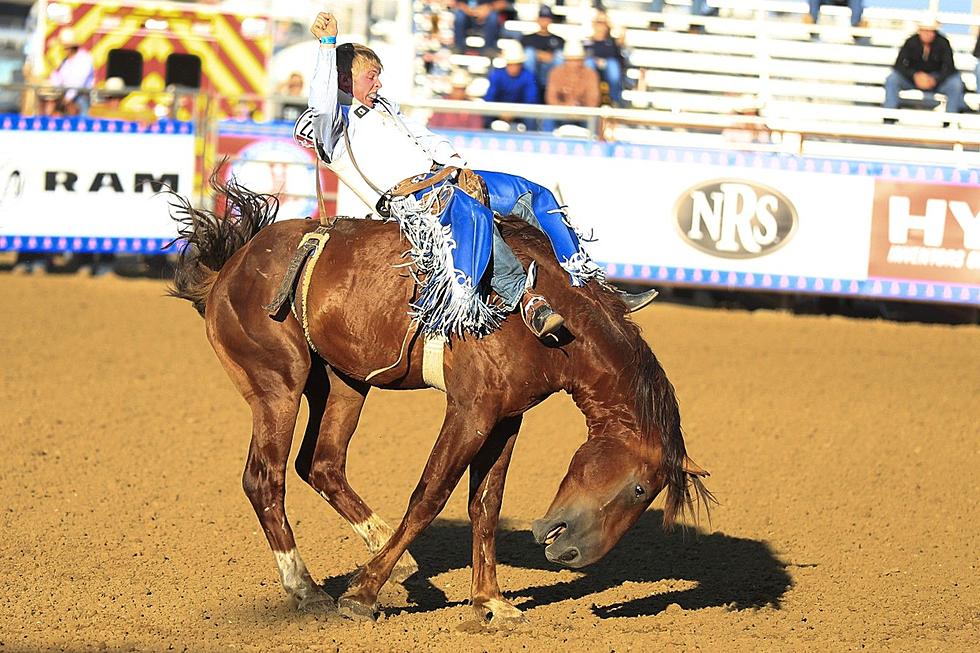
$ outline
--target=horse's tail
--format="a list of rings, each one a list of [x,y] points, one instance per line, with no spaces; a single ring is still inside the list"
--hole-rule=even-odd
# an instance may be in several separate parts
[[[255,193],[242,186],[233,178],[222,184],[218,179],[222,166],[218,166],[208,183],[219,203],[214,211],[194,208],[188,199],[175,193],[170,193],[171,216],[178,224],[178,237],[167,246],[179,243],[181,247],[177,262],[173,284],[168,290],[168,295],[189,300],[201,315],[205,313],[207,298],[215,282],[218,272],[227,261],[262,229],[275,221],[279,206],[278,198],[274,195]]]
[[[671,530],[680,516],[688,512],[697,519],[702,505],[709,514],[711,503],[718,503],[699,477],[708,474],[692,463],[687,456],[680,420],[679,408],[674,389],[665,372],[653,353],[649,351],[649,357],[644,356],[637,372],[641,383],[648,386],[638,396],[647,398],[638,407],[641,414],[641,422],[653,421],[660,432],[662,449],[662,468],[666,476],[666,496],[663,520],[665,529]]]

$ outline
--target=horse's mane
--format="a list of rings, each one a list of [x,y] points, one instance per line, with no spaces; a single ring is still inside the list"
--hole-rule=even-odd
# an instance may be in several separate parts
[[[672,527],[679,515],[687,511],[694,512],[694,501],[690,489],[693,484],[698,503],[708,506],[713,499],[710,493],[697,476],[689,476],[684,470],[686,451],[680,421],[679,407],[673,386],[651,348],[643,338],[640,327],[629,317],[627,307],[610,287],[593,281],[582,287],[571,290],[598,309],[582,313],[601,330],[624,342],[629,350],[630,387],[633,391],[633,410],[641,437],[654,438],[659,434],[662,456],[662,470],[666,476],[667,490],[663,520],[666,528]],[[557,265],[548,242],[541,232],[521,222],[507,220],[502,224],[501,233],[509,242],[520,241],[528,245],[539,265]]]

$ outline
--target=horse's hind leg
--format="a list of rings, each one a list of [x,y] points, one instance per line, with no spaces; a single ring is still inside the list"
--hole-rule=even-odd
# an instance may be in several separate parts
[[[522,612],[504,599],[499,587],[496,572],[496,560],[495,539],[506,475],[522,419],[521,415],[502,420],[493,430],[486,442],[470,464],[469,499],[469,514],[472,526],[472,565],[471,604],[479,619],[488,624],[510,624],[525,621]]]
[[[340,375],[318,361],[314,360],[305,391],[310,408],[310,417],[303,443],[296,461],[296,470],[352,527],[363,540],[371,554],[377,553],[390,538],[393,532],[390,526],[370,508],[350,485],[346,476],[346,464],[349,444],[355,430],[369,389],[368,385]],[[402,556],[391,575],[398,583],[417,572],[419,566],[407,550]]]
[[[233,340],[209,333],[218,357],[251,408],[253,420],[252,436],[243,477],[243,487],[264,531],[274,555],[284,590],[300,610],[322,606],[333,608],[333,599],[315,584],[297,550],[295,540],[285,512],[285,474],[302,388],[309,370],[310,356],[300,334],[300,342],[291,342],[284,336],[266,338],[270,335],[256,328],[246,337],[238,331],[243,327],[237,324],[225,328],[235,329],[235,333],[225,335],[240,336]],[[225,347],[225,342],[235,343],[232,347]],[[237,361],[248,361],[247,367]]]

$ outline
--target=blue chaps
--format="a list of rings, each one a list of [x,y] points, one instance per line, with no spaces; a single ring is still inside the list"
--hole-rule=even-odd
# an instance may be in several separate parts
[[[522,177],[491,171],[475,171],[484,179],[489,193],[490,210],[463,192],[455,192],[440,220],[441,224],[450,226],[455,248],[453,252],[454,269],[475,287],[491,266],[490,286],[502,299],[507,310],[513,310],[520,301],[526,282],[526,273],[520,262],[503,239],[493,217],[494,212],[503,216],[515,215],[547,235],[558,261],[564,264],[580,251],[579,239],[572,228],[566,223],[564,210],[549,190]]]

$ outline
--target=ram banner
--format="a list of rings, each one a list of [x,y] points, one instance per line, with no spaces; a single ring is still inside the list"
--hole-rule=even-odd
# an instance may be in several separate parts
[[[195,166],[193,129],[190,123],[164,122],[147,125],[119,121],[78,118],[23,118],[0,115],[0,250],[39,251],[79,251],[159,253],[160,246],[176,236],[176,228],[169,216],[168,197],[160,192],[169,189],[188,196],[192,193]]]

